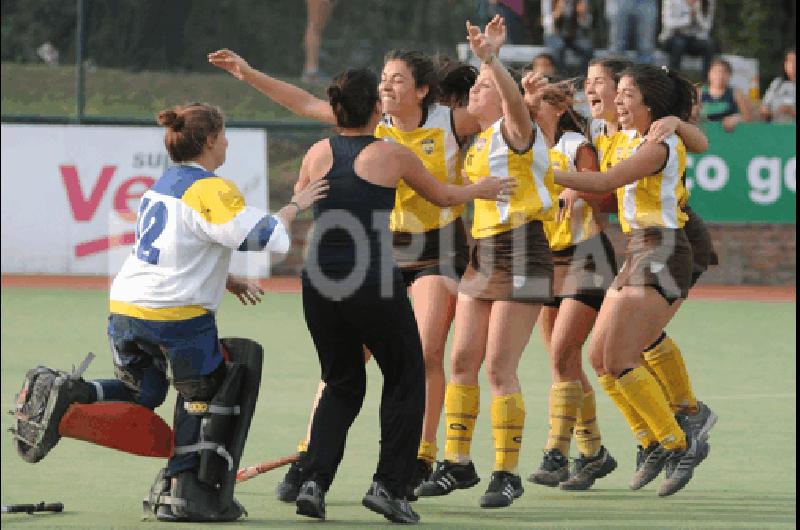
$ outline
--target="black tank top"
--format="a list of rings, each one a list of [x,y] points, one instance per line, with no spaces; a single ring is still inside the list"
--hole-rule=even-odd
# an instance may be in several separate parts
[[[330,186],[327,196],[314,205],[314,226],[308,249],[303,275],[305,280],[315,281],[319,278],[337,281],[349,276],[356,288],[362,285],[378,283],[381,279],[395,281],[401,277],[392,254],[392,235],[389,229],[389,216],[395,202],[395,189],[370,183],[357,175],[354,169],[354,161],[362,150],[377,139],[373,136],[334,136],[329,139],[333,157],[333,165],[324,178],[328,179]]]

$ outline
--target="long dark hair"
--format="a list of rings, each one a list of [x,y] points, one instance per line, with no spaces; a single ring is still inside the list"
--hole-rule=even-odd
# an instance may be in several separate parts
[[[420,88],[424,86],[428,86],[428,92],[421,102],[421,106],[424,110],[439,99],[439,78],[437,74],[436,66],[431,58],[422,52],[418,51],[400,50],[392,50],[387,53],[384,58],[384,63],[393,60],[399,60],[404,62],[412,72],[416,88]]]
[[[652,122],[670,115],[676,116],[685,121],[691,117],[693,84],[671,68],[641,64],[637,64],[625,70],[621,75],[631,77],[642,93],[644,104],[650,109]]]

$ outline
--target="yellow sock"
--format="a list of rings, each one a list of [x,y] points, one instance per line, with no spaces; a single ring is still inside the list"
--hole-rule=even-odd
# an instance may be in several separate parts
[[[435,441],[429,442],[421,439],[419,447],[417,457],[419,460],[423,460],[430,464],[435,463],[436,459],[437,451],[437,447]]]
[[[648,366],[665,388],[669,402],[673,412],[682,412],[695,413],[697,409],[697,401],[693,391],[689,376],[680,350],[676,343],[668,336],[665,337],[653,347],[643,352],[643,356]]]
[[[308,440],[303,439],[299,442],[297,446],[297,452],[306,452],[308,448]]]
[[[575,426],[575,431],[576,445],[581,455],[588,457],[594,456],[600,451],[601,445],[601,437],[596,415],[596,405],[594,391],[583,394],[582,402],[577,415],[577,422]]]
[[[477,417],[479,412],[480,400],[480,388],[476,386],[447,383],[445,399],[446,436],[445,449],[445,459],[456,463],[468,463],[470,459],[471,442]]]
[[[495,447],[495,471],[505,471],[517,474],[517,470],[525,419],[525,406],[521,393],[517,392],[512,394],[495,397],[492,402],[491,409],[491,414]]]
[[[666,400],[670,403],[669,393],[663,381],[659,377],[656,373],[649,365],[644,357],[644,354],[642,354],[640,359],[641,365],[647,369],[649,373],[653,376],[659,385]],[[674,410],[673,404],[671,402],[670,407]]]
[[[647,423],[663,447],[669,450],[686,448],[685,434],[678,424],[657,382],[645,367],[639,366],[617,379],[617,387],[631,405]]]
[[[569,455],[570,444],[577,419],[578,411],[580,409],[583,392],[580,381],[555,382],[550,389],[549,404],[549,429],[546,450],[557,449],[565,456]]]
[[[599,382],[606,393],[618,407],[632,431],[639,445],[646,448],[657,442],[656,437],[644,419],[631,405],[625,397],[619,390],[616,383],[616,379],[611,374],[607,374],[599,377]]]

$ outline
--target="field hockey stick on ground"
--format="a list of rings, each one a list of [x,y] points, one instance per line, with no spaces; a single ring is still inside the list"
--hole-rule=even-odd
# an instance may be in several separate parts
[[[300,458],[295,454],[273,460],[262,462],[256,465],[242,468],[238,470],[236,478],[238,482],[242,482],[254,477],[272,470],[297,461]]]
[[[2,513],[26,513],[31,514],[35,512],[63,512],[63,503],[50,503],[46,504],[43,502],[36,504],[22,504],[2,505]]]

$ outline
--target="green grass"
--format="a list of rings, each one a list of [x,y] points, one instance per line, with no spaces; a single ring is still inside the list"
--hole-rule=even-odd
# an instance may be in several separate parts
[[[484,379],[482,407],[472,452],[483,481],[478,487],[442,498],[424,499],[415,505],[426,528],[793,528],[796,523],[796,423],[795,304],[774,303],[688,301],[668,329],[682,347],[698,396],[711,405],[721,418],[711,437],[712,452],[683,492],[663,500],[656,496],[657,483],[635,493],[627,489],[633,468],[634,444],[622,417],[604,395],[598,394],[598,413],[606,445],[619,461],[619,469],[588,492],[570,493],[525,483],[526,493],[507,510],[483,511],[476,504],[486,485],[493,459],[488,413],[489,398]],[[3,527],[133,528],[154,523],[141,523],[141,502],[162,462],[65,439],[40,464],[28,465],[16,456],[7,433],[2,437],[2,503],[64,502],[64,514],[3,515]],[[299,295],[269,294],[260,306],[243,308],[231,296],[223,302],[219,314],[220,334],[252,337],[264,345],[266,355],[259,404],[243,459],[246,464],[290,454],[305,431],[308,410],[319,376],[317,359],[304,324]],[[26,370],[38,364],[68,369],[91,350],[99,355],[86,374],[92,379],[112,376],[111,361],[105,335],[107,311],[105,291],[2,289],[2,408],[9,411]],[[364,408],[352,428],[345,456],[329,496],[327,528],[377,527],[384,521],[359,505],[374,470],[378,446],[378,407],[381,379],[374,363],[368,364],[369,389]],[[532,338],[519,368],[528,412],[520,472],[527,476],[538,464],[546,434],[546,398],[550,375],[538,334]],[[256,528],[284,528],[315,523],[295,515],[293,506],[278,502],[272,493],[284,470],[277,470],[243,483],[236,493],[250,513],[241,525]],[[158,412],[169,419],[174,394]],[[3,432],[11,425],[11,416],[2,415]]]

